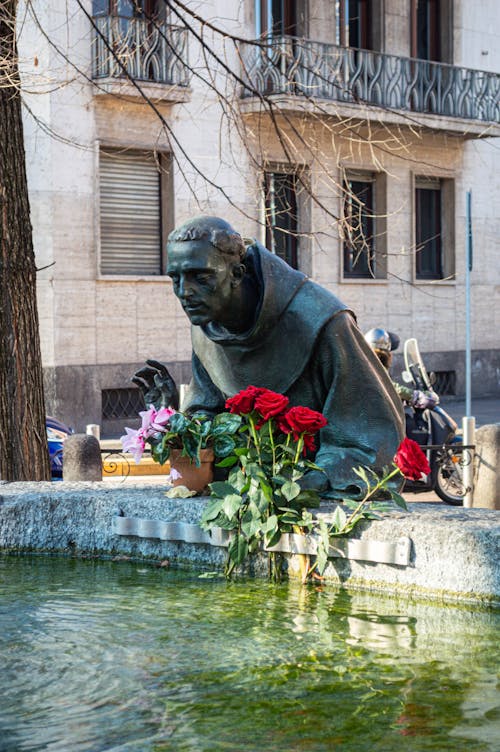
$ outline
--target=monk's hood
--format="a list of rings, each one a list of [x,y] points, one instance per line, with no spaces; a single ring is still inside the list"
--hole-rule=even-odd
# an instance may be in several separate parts
[[[232,395],[251,384],[268,388],[284,394],[300,376],[308,362],[320,331],[333,316],[347,309],[335,296],[311,281],[302,273],[291,268],[282,260],[255,242],[247,251],[246,264],[252,264],[262,292],[259,312],[255,324],[251,330],[243,334],[233,334],[210,325],[206,327],[192,326],[192,342],[193,350],[214,383],[224,395]]]

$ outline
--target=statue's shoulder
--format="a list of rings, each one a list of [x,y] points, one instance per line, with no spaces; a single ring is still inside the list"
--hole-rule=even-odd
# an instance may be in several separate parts
[[[322,326],[330,319],[342,312],[346,312],[350,315],[354,316],[353,312],[336,296],[331,292],[325,288],[311,280],[306,278],[298,290],[291,303],[291,308],[296,311],[313,323],[317,326]]]

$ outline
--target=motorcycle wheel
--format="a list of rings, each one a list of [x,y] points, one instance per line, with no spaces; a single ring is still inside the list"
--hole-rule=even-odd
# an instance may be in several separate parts
[[[446,503],[450,505],[459,506],[463,506],[463,498],[466,491],[463,480],[463,473],[462,454],[454,451],[449,447],[437,460],[437,468],[435,477],[434,488],[437,495]]]

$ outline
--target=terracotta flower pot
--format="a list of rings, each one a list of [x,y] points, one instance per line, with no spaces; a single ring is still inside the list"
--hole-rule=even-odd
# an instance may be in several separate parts
[[[183,456],[181,449],[172,449],[170,453],[170,467],[180,473],[181,477],[172,481],[173,486],[185,486],[190,490],[200,492],[213,480],[214,470],[214,454],[212,449],[202,449],[200,452],[201,465],[198,467],[189,457]]]

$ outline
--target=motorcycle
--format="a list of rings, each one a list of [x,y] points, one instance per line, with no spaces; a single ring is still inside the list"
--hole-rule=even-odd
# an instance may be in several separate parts
[[[453,419],[439,404],[439,398],[432,388],[433,380],[427,372],[419,351],[417,340],[413,338],[406,341],[404,345],[404,354],[405,370],[402,374],[403,381],[425,395],[430,393],[431,399],[422,401],[430,403],[423,407],[405,404],[406,435],[418,443],[426,454],[431,470],[430,474],[422,481],[407,481],[405,485],[406,489],[414,492],[432,490],[447,504],[459,506],[463,504],[463,498],[466,491],[463,480],[463,464],[465,455],[462,450],[462,442],[457,433],[457,424]]]

